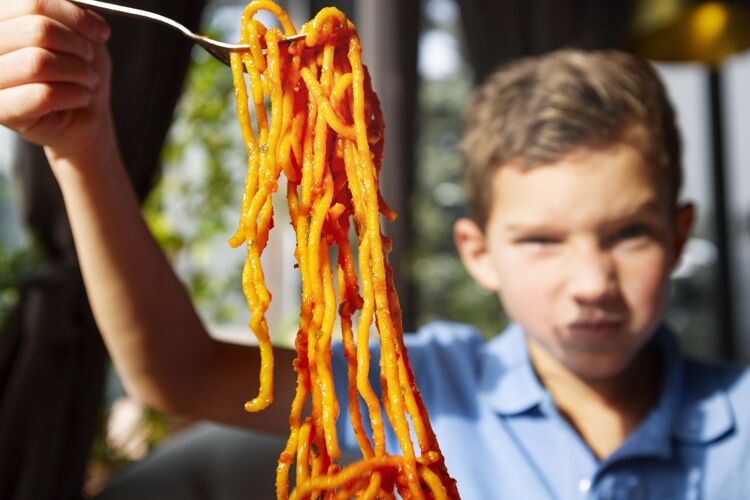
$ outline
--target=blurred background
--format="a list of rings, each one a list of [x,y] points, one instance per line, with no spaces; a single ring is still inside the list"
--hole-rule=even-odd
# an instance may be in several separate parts
[[[744,303],[750,292],[750,126],[750,20],[747,2],[515,0],[349,0],[345,1],[291,0],[282,3],[298,26],[325,5],[337,5],[357,23],[363,40],[364,56],[384,108],[387,130],[382,192],[400,218],[386,229],[394,241],[393,263],[407,331],[436,318],[471,322],[489,339],[507,323],[495,297],[474,285],[460,265],[451,239],[452,221],[465,213],[457,148],[462,126],[462,111],[473,86],[501,62],[566,46],[629,49],[655,61],[674,102],[683,136],[686,177],[682,198],[698,204],[697,227],[676,273],[667,316],[687,351],[702,358],[750,361],[750,310]],[[259,490],[250,495],[246,476],[236,474],[237,467],[258,468],[270,482],[278,449],[276,440],[153,412],[128,399],[110,369],[86,304],[60,197],[38,151],[17,141],[11,132],[0,128],[0,454],[0,498],[71,498],[103,492],[99,498],[267,498]],[[163,28],[110,17],[113,25],[114,107],[126,159],[148,223],[186,285],[213,335],[231,342],[253,342],[239,280],[243,254],[225,243],[236,222],[245,164],[228,68]],[[293,258],[295,241],[281,198],[275,228],[264,258],[273,299],[269,317],[276,342],[291,344],[298,320],[299,284]],[[169,15],[220,39],[236,41],[242,4],[234,1],[120,1],[125,4]],[[153,41],[159,41],[163,52],[152,53]]]

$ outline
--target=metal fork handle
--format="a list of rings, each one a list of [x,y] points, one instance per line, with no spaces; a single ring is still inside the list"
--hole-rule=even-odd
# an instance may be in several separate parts
[[[152,12],[130,7],[113,4],[96,0],[68,0],[74,3],[95,8],[101,10],[115,13],[121,15],[126,15],[133,18],[146,19],[169,26],[179,31],[186,36],[195,40],[205,41],[207,39],[196,34],[180,23],[172,19]],[[210,43],[231,50],[245,50],[250,47],[245,44],[233,44],[210,39]]]
[[[235,50],[244,51],[250,48],[248,44],[233,44],[215,40],[211,38],[196,34],[180,23],[167,17],[151,12],[143,10],[96,0],[68,0],[76,4],[116,14],[139,19],[143,19],[162,24],[177,30],[203,48],[226,65],[231,65],[230,52]],[[301,33],[280,39],[280,43],[289,43],[306,38],[305,34]]]
[[[68,0],[74,3],[81,5],[88,6],[105,11],[140,19],[146,19],[169,26],[181,32],[186,36],[198,41],[206,42],[230,50],[245,50],[249,49],[249,45],[245,44],[233,44],[212,39],[196,34],[180,23],[170,18],[145,10],[94,0]],[[288,43],[299,40],[304,39],[306,35],[303,32],[280,39],[280,43]]]

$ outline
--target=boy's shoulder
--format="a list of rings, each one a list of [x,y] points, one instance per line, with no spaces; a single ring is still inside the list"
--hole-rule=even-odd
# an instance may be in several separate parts
[[[403,336],[415,379],[424,400],[431,413],[456,412],[463,414],[473,414],[476,410],[476,392],[480,377],[483,354],[486,344],[480,332],[471,325],[445,321],[433,321],[422,326],[413,334]]]
[[[707,361],[684,357],[680,402],[673,425],[677,456],[681,464],[701,478],[705,498],[750,498],[750,485],[745,478],[750,471],[750,463],[747,459],[750,448],[750,367],[731,363]]]
[[[429,323],[418,329],[416,333],[404,337],[417,383],[431,413],[460,408],[463,415],[477,413],[480,400],[501,411],[510,406],[513,412],[519,407],[526,407],[540,397],[541,391],[530,367],[523,331],[517,324],[510,324],[503,332],[493,339],[485,340],[475,326],[459,323],[440,321]]]
[[[448,377],[460,381],[462,386],[473,383],[476,379],[485,343],[479,331],[470,325],[445,321],[433,321],[419,328],[414,334],[405,336],[405,342],[412,365],[416,371],[415,376],[430,379]]]
[[[688,441],[710,441],[717,439],[730,432],[750,443],[750,367],[734,363],[701,360],[689,357],[685,357],[681,401],[675,425],[677,434]]]
[[[486,340],[477,328],[468,324],[445,321],[433,321],[422,326],[413,334],[404,337],[409,357],[415,366],[434,365],[436,369],[447,372],[464,371],[467,378],[477,381],[490,364],[498,372],[506,372],[528,362],[528,357],[523,332],[518,325],[512,324],[494,338]]]

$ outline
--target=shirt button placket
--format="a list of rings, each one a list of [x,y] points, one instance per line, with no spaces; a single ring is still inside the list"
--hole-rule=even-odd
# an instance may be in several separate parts
[[[645,485],[636,475],[626,474],[624,475],[608,476],[599,482],[595,494],[591,496],[599,500],[647,500],[647,495],[645,489]]]

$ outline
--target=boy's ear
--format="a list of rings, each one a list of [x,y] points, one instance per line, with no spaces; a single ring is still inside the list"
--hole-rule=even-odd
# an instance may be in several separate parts
[[[460,218],[454,225],[454,241],[464,266],[475,281],[482,287],[491,291],[498,291],[498,284],[496,275],[488,249],[486,238],[484,233],[475,222],[467,218]]]
[[[693,204],[689,203],[677,207],[675,218],[674,247],[674,258],[671,267],[675,267],[679,261],[685,245],[691,234],[695,218],[695,209]]]

